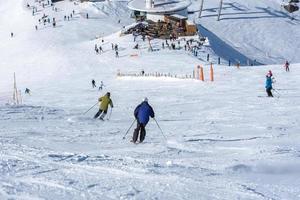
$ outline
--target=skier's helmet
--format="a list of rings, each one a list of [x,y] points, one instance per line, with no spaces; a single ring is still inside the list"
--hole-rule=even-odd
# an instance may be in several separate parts
[[[144,99],[143,97],[143,102],[148,102],[148,98],[146,96]]]
[[[110,92],[107,92],[107,96],[110,97]]]

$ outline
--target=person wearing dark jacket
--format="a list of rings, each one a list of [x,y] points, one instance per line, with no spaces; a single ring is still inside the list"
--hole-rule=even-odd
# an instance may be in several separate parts
[[[150,117],[153,118],[154,118],[155,114],[152,107],[148,104],[148,99],[146,98],[148,97],[144,98],[142,103],[137,106],[134,111],[134,115],[137,121],[137,126],[135,130],[134,131],[132,141],[134,143],[136,143],[139,135],[140,140],[139,141],[140,143],[144,141],[146,135],[146,131],[145,128],[147,124],[149,121]]]
[[[95,80],[93,78],[92,80],[92,85],[93,89],[95,87],[97,87],[96,84]]]
[[[286,72],[289,72],[289,65],[290,65],[288,61],[286,61],[285,66],[284,64]]]

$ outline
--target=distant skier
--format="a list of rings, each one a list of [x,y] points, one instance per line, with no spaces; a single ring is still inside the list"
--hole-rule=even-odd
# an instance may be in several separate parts
[[[289,73],[289,65],[290,65],[288,61],[287,60],[284,66],[287,73],[288,71]]]
[[[12,33],[11,31],[11,37],[15,36],[14,35],[13,31]]]
[[[25,94],[29,94],[30,96],[30,89],[28,88],[25,89]]]
[[[94,117],[95,119],[99,117],[100,115],[100,120],[104,120],[104,118],[107,113],[108,107],[110,105],[112,109],[113,107],[113,103],[110,97],[110,92],[107,92],[106,95],[103,96],[98,99],[98,100],[100,104],[99,110],[95,115]]]
[[[92,87],[94,87],[92,88],[97,87],[96,84],[95,80],[93,78],[92,83]]]
[[[103,89],[104,85],[102,80],[100,84],[98,91],[99,89],[99,91]]]
[[[137,121],[137,127],[134,131],[132,141],[134,143],[136,143],[139,135],[140,140],[139,141],[140,143],[144,141],[146,135],[146,131],[145,128],[147,124],[149,121],[149,117],[154,118],[155,114],[152,107],[148,104],[148,100],[147,97],[145,97],[142,103],[136,107],[134,111],[134,115]]]
[[[273,84],[271,76],[267,75],[266,78],[266,85],[265,86],[268,97],[273,97],[273,95],[271,91],[273,89],[272,86],[272,82]]]
[[[118,51],[115,51],[115,55],[117,59],[119,56],[119,55]]]

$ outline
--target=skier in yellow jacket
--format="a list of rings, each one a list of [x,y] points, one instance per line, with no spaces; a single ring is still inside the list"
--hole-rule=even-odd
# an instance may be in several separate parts
[[[106,95],[103,96],[98,99],[99,103],[99,110],[95,115],[94,117],[95,119],[99,117],[100,115],[100,119],[103,120],[104,120],[104,118],[107,113],[108,107],[110,105],[112,109],[113,107],[113,103],[111,99],[110,98],[110,93],[108,92],[107,91]]]

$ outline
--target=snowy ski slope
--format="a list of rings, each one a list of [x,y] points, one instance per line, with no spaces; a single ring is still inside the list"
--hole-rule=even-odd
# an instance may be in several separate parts
[[[276,65],[237,68],[224,65],[214,66],[215,82],[209,82],[209,64],[203,61],[208,51],[215,58],[216,50],[204,48],[199,60],[183,49],[177,50],[161,49],[161,40],[152,40],[152,45],[158,51],[148,52],[148,42],[138,38],[141,50],[133,50],[134,42],[132,36],[118,37],[121,27],[133,23],[124,1],[103,2],[96,5],[90,3],[78,4],[68,1],[57,3],[58,12],[53,11],[51,7],[43,8],[33,1],[11,0],[0,2],[0,168],[0,199],[196,199],[300,199],[300,172],[299,119],[300,101],[299,88],[300,64],[292,63],[289,73],[285,72],[281,60],[266,59],[261,61],[271,63],[278,61]],[[166,141],[153,120],[148,123],[145,143],[136,145],[130,143],[132,128],[124,141],[122,138],[134,119],[132,110],[147,96],[156,113],[156,118],[164,132]],[[187,79],[144,77],[116,77],[118,70],[125,73],[140,73],[141,69],[148,73],[168,73],[180,75],[190,74],[197,65],[204,66],[205,82]],[[220,34],[221,27],[207,16],[206,28],[214,31],[220,38],[224,38],[241,47],[241,52],[250,58],[261,54],[240,41],[253,41],[251,33],[240,32],[235,42],[230,34]],[[103,121],[91,119],[97,111],[96,107],[84,115],[85,111],[95,104],[99,96],[110,90],[115,105],[110,120]],[[18,88],[23,92],[27,86],[32,91],[31,95],[22,94],[24,103],[18,106],[6,104],[12,98],[13,82],[13,72],[16,72]],[[272,70],[276,81],[274,94],[275,98],[266,98],[264,87],[265,76],[268,70]],[[57,19],[57,27],[53,29],[51,24],[37,24],[43,13]],[[93,78],[98,85],[102,79],[105,85],[104,90],[92,89],[91,84]],[[39,12],[33,17],[31,10],[26,8],[26,2],[38,6]],[[258,20],[251,20],[252,24],[275,23],[274,18],[265,18],[262,23]],[[118,44],[120,57],[116,59],[110,43]],[[95,42],[103,47],[104,53],[96,55],[94,51]],[[278,34],[276,29],[267,32],[261,31],[256,35],[260,38],[264,38],[264,34]],[[281,56],[291,55],[294,59],[299,59],[297,54],[282,50]],[[75,14],[70,21],[64,21],[63,17],[70,14],[74,9]],[[281,23],[291,28],[288,19],[281,19]],[[265,5],[276,7],[274,1],[265,1]],[[273,49],[282,48],[282,44],[273,44]],[[240,21],[240,27],[243,31],[244,21]],[[85,19],[85,12],[89,12],[89,19]],[[267,51],[268,46],[262,45],[263,51]],[[249,5],[253,6],[255,1],[249,0]],[[10,38],[10,32],[14,32],[14,37]],[[38,25],[38,31],[33,27]],[[294,29],[299,32],[299,26]]]

